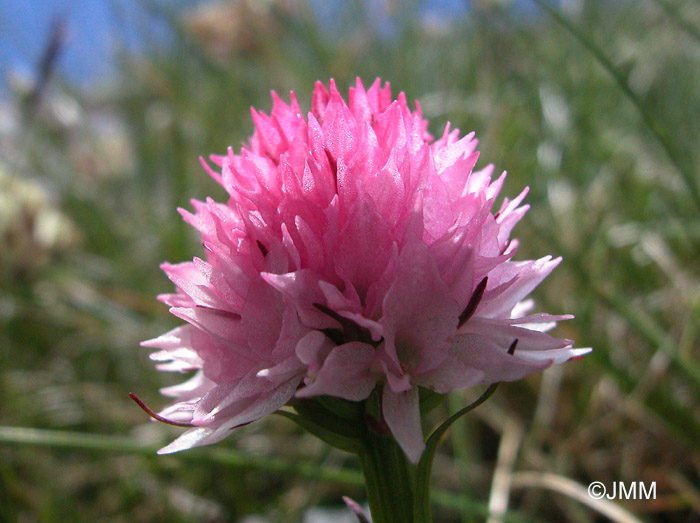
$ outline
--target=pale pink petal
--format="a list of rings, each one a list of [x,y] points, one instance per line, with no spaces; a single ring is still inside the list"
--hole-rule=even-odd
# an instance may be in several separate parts
[[[383,328],[381,323],[367,318],[358,297],[354,300],[350,299],[345,296],[334,286],[326,282],[320,281],[319,285],[326,299],[328,306],[341,316],[348,319],[369,331],[373,340],[378,342],[383,336]]]
[[[221,413],[226,415],[226,421],[222,426],[229,429],[254,421],[274,412],[284,406],[293,396],[304,374],[299,374],[294,378],[261,392],[247,408],[239,410],[231,410]]]
[[[369,287],[382,276],[390,259],[393,241],[390,229],[382,217],[377,211],[373,201],[360,190],[358,194],[358,200],[354,202],[348,212],[347,223],[340,232],[340,241],[334,261],[336,273],[344,280],[353,284],[360,296],[364,297]]]
[[[252,421],[277,410],[285,404],[293,395],[304,374],[299,374],[280,383],[271,381],[265,378],[251,374],[235,385],[230,383],[219,385],[210,391],[197,405],[193,419],[193,425],[204,426],[214,424],[232,428]]]
[[[484,382],[485,374],[482,370],[473,367],[464,362],[452,352],[439,366],[423,374],[416,378],[417,384],[439,393],[443,394],[454,390],[458,390],[477,385]]]
[[[302,270],[282,275],[264,273],[260,274],[266,282],[289,298],[290,302],[296,309],[303,324],[310,328],[318,329],[339,328],[338,322],[319,310],[314,304],[323,304],[325,300],[324,296],[319,286],[320,276],[307,268]]]
[[[524,262],[507,262],[493,269],[489,275],[489,285],[483,299],[478,315],[486,317],[499,317],[510,316],[511,309],[527,295],[561,262],[561,258],[553,259],[549,256],[537,260]]]
[[[376,377],[370,372],[369,368],[375,354],[375,349],[370,345],[359,342],[351,342],[336,347],[330,351],[315,379],[297,392],[295,396],[303,398],[319,395],[330,395],[353,401],[360,401],[366,399],[375,387]]]
[[[209,428],[194,428],[186,431],[170,444],[158,450],[158,454],[163,455],[178,452],[199,446],[211,444],[219,441],[225,438],[228,434],[222,433],[218,433],[216,438],[212,437],[216,430]]]
[[[486,336],[478,334],[457,335],[454,344],[454,355],[464,365],[483,372],[483,383],[492,383],[504,381],[514,381],[520,379],[534,372],[540,371],[550,366],[551,360],[535,361],[521,357],[517,349],[513,355],[508,353],[509,346],[503,346]]]
[[[326,356],[333,346],[325,335],[319,330],[313,330],[300,339],[297,344],[295,349],[296,355],[301,362],[306,365],[310,372],[316,373]]]
[[[284,301],[281,295],[261,279],[252,283],[246,296],[246,301],[241,312],[240,328],[242,335],[246,338],[248,346],[252,352],[262,357],[272,352],[280,335],[284,305]]]
[[[564,363],[572,359],[577,359],[591,352],[593,348],[576,348],[566,347],[566,348],[543,351],[530,351],[520,353],[520,357],[524,359],[529,359],[533,361],[548,361],[553,365]]]
[[[496,320],[476,317],[465,324],[459,333],[466,335],[471,334],[484,335],[500,346],[508,348],[514,340],[518,339],[517,352],[526,351],[544,351],[563,348],[573,343],[569,340],[555,338],[543,332],[529,328],[525,325],[512,324],[512,320]]]
[[[204,376],[203,372],[200,370],[193,375],[190,379],[182,383],[168,387],[161,388],[160,393],[166,396],[177,397],[183,400],[185,400],[196,397],[202,397],[199,393],[210,389],[214,384]]]
[[[412,463],[417,463],[425,447],[421,425],[418,390],[416,386],[407,392],[396,393],[386,386],[382,396],[382,414],[393,435]]]
[[[384,329],[387,354],[405,368],[409,368],[418,373],[426,371],[439,365],[446,356],[449,349],[451,336],[455,333],[458,321],[459,307],[440,278],[436,265],[425,245],[419,242],[413,242],[403,248],[401,254],[394,283],[387,293],[383,305],[384,315],[380,322]]]

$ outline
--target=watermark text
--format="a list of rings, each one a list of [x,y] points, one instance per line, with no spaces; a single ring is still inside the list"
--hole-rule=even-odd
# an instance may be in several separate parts
[[[646,483],[640,481],[634,482],[613,482],[607,485],[599,481],[594,481],[588,485],[588,493],[591,498],[596,499],[606,498],[612,500],[616,499],[625,500],[643,500],[656,499],[656,482]]]

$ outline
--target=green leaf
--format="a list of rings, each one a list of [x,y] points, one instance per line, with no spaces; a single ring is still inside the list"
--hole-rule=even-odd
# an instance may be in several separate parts
[[[323,407],[345,420],[355,423],[361,423],[363,418],[364,408],[364,403],[362,402],[351,401],[340,398],[329,396],[319,396],[317,400]]]
[[[276,413],[288,418],[335,448],[358,454],[362,448],[361,440],[363,433],[360,425],[343,418],[328,409],[317,400],[294,400],[291,404],[298,414],[281,410]]]
[[[444,394],[440,394],[429,389],[423,387],[419,387],[419,400],[420,410],[422,415],[426,414],[431,411],[441,403],[445,399],[446,395]]]
[[[494,383],[488,387],[484,393],[476,400],[450,417],[437,428],[427,440],[425,450],[417,466],[416,475],[416,486],[414,496],[414,513],[417,523],[430,523],[432,520],[430,502],[430,477],[434,458],[437,447],[442,437],[450,426],[459,418],[485,402],[496,390],[498,383]]]

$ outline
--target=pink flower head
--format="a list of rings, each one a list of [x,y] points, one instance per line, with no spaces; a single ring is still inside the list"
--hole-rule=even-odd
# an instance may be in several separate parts
[[[496,213],[492,208],[506,175],[491,181],[492,166],[474,172],[478,154],[473,133],[461,138],[448,124],[439,140],[432,140],[418,105],[411,112],[403,92],[393,101],[389,85],[376,80],[368,90],[358,80],[345,103],[332,80],[329,87],[316,83],[310,112],[304,117],[292,92],[289,105],[274,93],[271,115],[252,110],[255,132],[240,154],[210,157],[219,170],[203,165],[230,196],[225,203],[193,201],[195,214],[181,210],[184,219],[201,233],[206,258],[163,267],[178,292],[160,297],[186,324],[142,345],[162,349],[151,356],[163,371],[197,371],[189,381],[161,392],[178,399],[160,415],[193,427],[160,452],[166,453],[220,441],[234,428],[276,411],[291,399],[327,395],[362,402],[380,385],[382,418],[413,463],[417,461],[424,447],[419,408],[419,386],[441,393],[481,384],[515,380],[587,352],[543,332],[557,322],[572,316],[524,315],[532,304],[523,300],[550,272],[561,259],[512,261],[518,245],[508,235],[529,207],[521,204],[527,189],[512,201],[505,199]]]

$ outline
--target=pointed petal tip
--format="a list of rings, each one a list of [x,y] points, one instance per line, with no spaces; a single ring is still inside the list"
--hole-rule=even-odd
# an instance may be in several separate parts
[[[593,351],[592,347],[587,347],[585,348],[581,348],[571,349],[570,351],[571,357],[570,355],[569,361],[583,359],[583,356]]]
[[[341,498],[346,505],[355,515],[358,519],[359,523],[370,523],[370,519],[364,512],[361,506],[356,502],[350,498],[346,496],[342,496]]]
[[[162,455],[171,454],[206,444],[205,442],[215,431],[215,429],[198,427],[189,430],[180,435],[178,438],[166,446],[158,450],[157,454]]]
[[[188,446],[174,445],[179,440],[176,440],[168,445],[160,449],[155,452],[159,455],[167,455],[176,453],[192,448]]]
[[[414,465],[418,464],[423,453],[425,449],[425,444],[423,444],[419,447],[403,448],[403,449],[407,456],[410,462]]]

